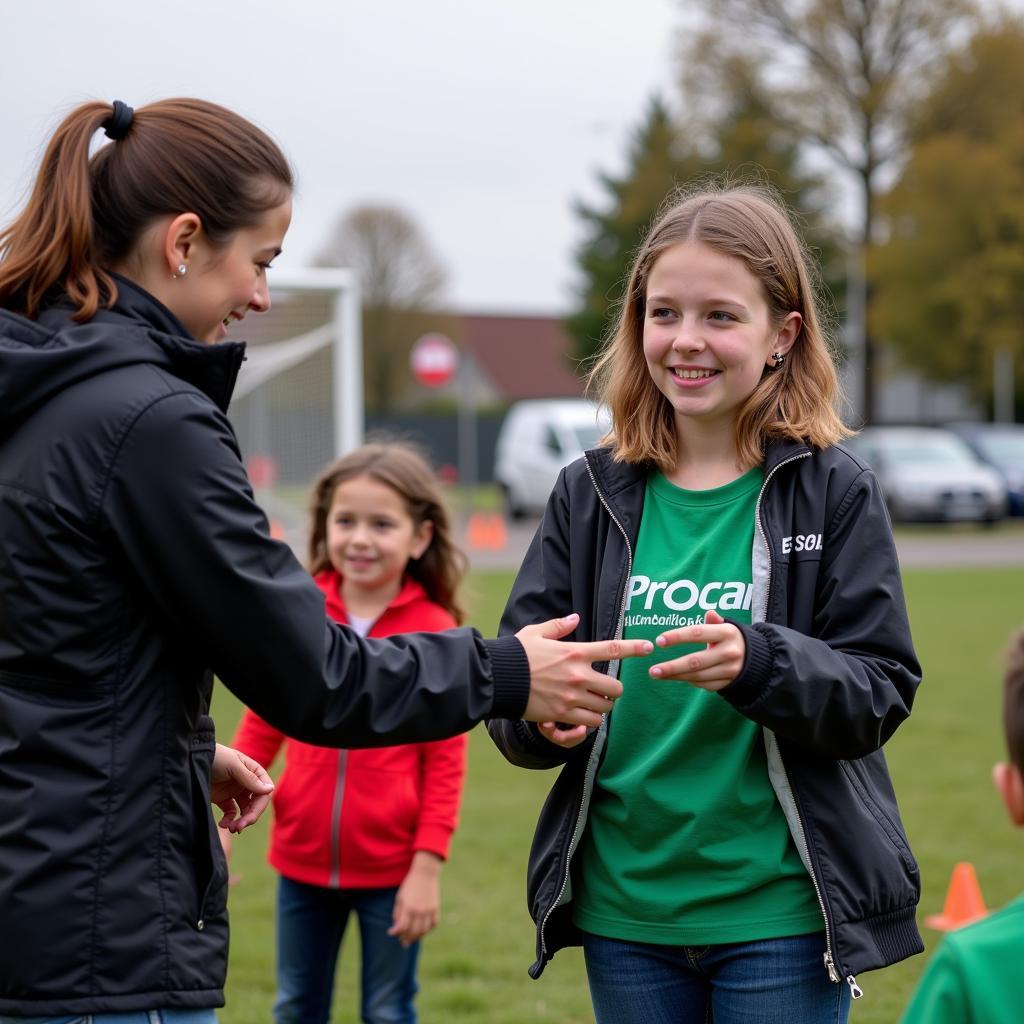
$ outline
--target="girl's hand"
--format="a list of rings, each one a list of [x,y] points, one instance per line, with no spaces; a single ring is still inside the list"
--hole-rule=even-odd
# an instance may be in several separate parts
[[[538,723],[538,729],[542,736],[550,742],[567,749],[573,748],[583,742],[587,737],[589,730],[587,726],[570,726],[563,723],[549,721]]]
[[[396,895],[393,911],[393,923],[387,934],[398,938],[404,948],[410,946],[436,927],[439,921],[440,903],[440,875],[443,862],[437,855],[426,851],[417,851],[414,855],[412,864]]]
[[[728,623],[714,610],[706,612],[704,625],[682,627],[662,633],[655,641],[656,646],[663,647],[683,643],[706,643],[706,650],[696,652],[674,660],[660,663],[648,671],[653,678],[681,680],[710,691],[719,691],[730,683],[739,675],[745,660],[745,643],[742,633],[735,625]]]
[[[239,751],[217,743],[211,773],[211,801],[225,813],[218,826],[233,833],[238,833],[257,821],[269,804],[274,785],[266,770],[252,758]]]

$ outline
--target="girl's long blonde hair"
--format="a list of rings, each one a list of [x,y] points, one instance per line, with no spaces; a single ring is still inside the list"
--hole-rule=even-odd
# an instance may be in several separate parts
[[[588,386],[612,413],[613,430],[605,440],[619,461],[653,464],[666,473],[677,467],[678,439],[674,409],[652,380],[642,351],[647,285],[654,263],[668,248],[686,242],[698,242],[728,256],[740,259],[763,284],[773,325],[780,326],[790,311],[801,313],[803,327],[780,369],[766,368],[758,385],[737,412],[735,427],[737,452],[742,465],[760,465],[768,440],[785,437],[823,448],[851,434],[836,411],[841,392],[830,346],[819,315],[812,264],[785,208],[768,187],[757,185],[715,188],[702,185],[696,190],[671,194],[636,254],[617,323],[591,372]]]
[[[331,566],[327,549],[327,519],[336,488],[346,480],[367,476],[392,489],[402,498],[415,525],[430,521],[433,528],[432,539],[422,557],[409,561],[406,573],[421,584],[431,600],[445,608],[460,625],[464,621],[465,613],[458,600],[458,589],[467,568],[467,558],[453,540],[450,516],[437,479],[426,460],[417,449],[405,442],[381,441],[363,445],[327,466],[315,481],[309,507],[310,519],[308,569],[314,575]]]

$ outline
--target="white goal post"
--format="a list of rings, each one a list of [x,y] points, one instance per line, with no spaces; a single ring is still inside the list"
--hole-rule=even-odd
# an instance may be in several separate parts
[[[332,296],[333,314],[331,322],[330,342],[333,348],[334,454],[338,456],[362,444],[364,428],[361,311],[358,276],[349,268],[315,268],[273,269],[270,279],[272,302],[275,291],[294,293],[317,293]],[[255,365],[246,369],[259,372],[258,367],[263,357],[259,347],[251,347],[246,359]],[[273,355],[268,351],[265,358],[269,363]]]
[[[364,430],[363,371],[359,283],[354,270],[340,268],[273,269],[270,278],[271,308],[268,313],[247,318],[237,331],[248,342],[245,361],[240,371],[229,410],[256,495],[277,530],[296,546],[304,533],[306,497],[311,479],[325,463],[362,444]]]

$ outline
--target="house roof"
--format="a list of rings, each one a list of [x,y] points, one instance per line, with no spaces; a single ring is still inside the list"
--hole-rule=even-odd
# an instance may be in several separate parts
[[[583,392],[584,374],[573,372],[571,363],[572,341],[563,328],[561,320],[551,317],[471,314],[455,316],[461,340],[471,353],[482,371],[489,377],[496,391],[509,401],[531,398],[579,397]]]

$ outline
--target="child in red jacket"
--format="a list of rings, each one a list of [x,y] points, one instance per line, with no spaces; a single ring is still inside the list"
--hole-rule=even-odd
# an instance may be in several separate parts
[[[328,1022],[336,963],[349,914],[354,911],[359,923],[362,952],[361,1020],[415,1022],[416,965],[420,938],[438,924],[440,873],[456,823],[465,770],[466,736],[419,744],[340,751],[291,740],[246,709],[233,744],[267,767],[284,744],[285,766],[274,794],[269,862],[280,874],[277,910],[277,995],[273,1013],[277,1024]],[[434,475],[421,457],[406,445],[390,443],[364,446],[329,466],[316,482],[311,503],[310,570],[325,593],[328,613],[363,636],[378,637],[411,631],[439,631],[458,625],[464,617],[455,595],[465,568],[465,556],[453,545],[448,515]]]

